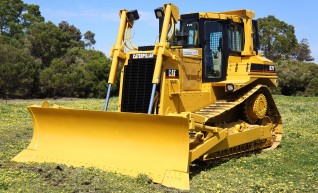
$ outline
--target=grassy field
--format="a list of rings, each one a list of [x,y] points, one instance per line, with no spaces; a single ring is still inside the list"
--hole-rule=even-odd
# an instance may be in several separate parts
[[[190,178],[191,192],[318,192],[318,97],[296,97],[274,96],[275,100],[283,118],[284,126],[284,135],[280,147],[270,151],[256,152],[230,158],[226,158],[205,164],[191,165],[190,170]],[[25,107],[31,104],[41,104],[41,100],[18,100],[6,101],[2,100],[0,104],[0,192],[178,192],[178,190],[166,188],[150,182],[147,176],[141,175],[136,178],[128,177],[91,168],[74,168],[56,164],[31,164],[15,163],[10,161],[13,157],[28,145],[32,135],[32,122]],[[104,100],[92,99],[60,99],[49,102],[79,109],[102,109]],[[112,98],[110,106],[112,110],[116,109],[116,98]]]

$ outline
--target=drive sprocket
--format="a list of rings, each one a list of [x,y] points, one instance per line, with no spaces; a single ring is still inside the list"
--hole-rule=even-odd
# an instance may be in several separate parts
[[[248,98],[245,103],[245,116],[248,122],[250,123],[254,123],[261,119],[263,119],[266,115],[268,107],[267,102],[267,100],[264,94],[260,93],[259,94],[255,94]]]

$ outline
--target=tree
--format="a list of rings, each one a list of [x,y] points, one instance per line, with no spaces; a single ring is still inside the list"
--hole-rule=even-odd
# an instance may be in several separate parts
[[[15,31],[17,30],[17,26],[13,24],[18,24],[20,21],[20,16],[23,10],[24,6],[23,2],[20,0],[1,0],[0,3],[0,34],[4,36],[11,36],[13,30]]]
[[[22,0],[0,0],[0,97],[5,97],[7,96],[16,98],[39,97],[53,97],[57,96],[74,97],[104,97],[110,65],[110,60],[101,52],[93,50],[85,50],[84,47],[90,47],[96,43],[94,38],[95,34],[90,31],[86,32],[83,40],[82,35],[79,29],[65,21],[60,22],[57,26],[51,22],[44,22],[44,18],[41,15],[40,6],[31,4],[24,4]]]
[[[73,25],[71,25],[67,22],[65,21],[63,21],[58,24],[60,25],[58,25],[61,30],[69,35],[71,43],[72,44],[71,47],[84,47],[84,43],[81,41],[82,35],[81,36],[81,31]]]
[[[92,31],[87,31],[84,35],[85,43],[85,47],[90,47],[88,48],[92,47],[92,44],[93,46],[96,42],[94,38],[95,37],[95,33],[91,32]]]
[[[33,92],[36,86],[37,73],[40,63],[30,56],[27,50],[23,49],[15,48],[14,46],[7,44],[0,44],[0,97],[5,98],[5,97],[24,98],[33,97]]]
[[[308,41],[307,39],[302,39],[300,43],[298,44],[294,50],[294,55],[295,59],[297,59],[299,61],[312,61],[315,59],[311,56],[311,52]]]
[[[41,15],[41,13],[38,5],[28,4],[24,4],[22,0],[1,0],[0,5],[0,34],[8,38],[18,38],[23,36],[23,32],[30,27],[31,24],[37,22],[42,22],[45,20],[44,19]]]
[[[68,51],[63,57],[54,59],[49,67],[41,71],[40,76],[40,87],[43,94],[50,97],[56,96],[63,97],[104,97],[106,88],[106,81],[108,77],[110,61],[102,52],[93,50],[85,50],[82,48],[73,48],[68,50]]]
[[[294,26],[288,24],[283,21],[279,20],[272,15],[258,19],[259,26],[260,42],[261,50],[263,50],[266,57],[272,60],[276,61],[282,59],[288,59],[292,57],[292,53],[293,49],[297,46],[297,40],[295,34]]]
[[[38,5],[30,4],[25,4],[24,7],[24,11],[22,15],[22,20],[23,26],[25,30],[29,28],[32,25],[30,24],[44,22],[44,17],[41,16],[41,13]]]
[[[49,66],[51,62],[54,58],[58,58],[64,55],[70,47],[70,38],[68,34],[64,32],[58,27],[51,22],[43,23],[36,23],[32,24],[27,32],[27,38],[30,43],[30,47],[29,49],[32,55],[37,58],[41,59],[43,65],[42,68]]]
[[[27,38],[30,43],[30,48],[31,54],[35,57],[40,58],[43,64],[43,68],[48,67],[53,59],[62,57],[66,54],[69,49],[77,47],[78,48],[83,48],[83,43],[81,40],[81,33],[79,29],[72,25],[69,25],[66,21],[62,21],[58,27],[51,22],[44,23],[44,22],[40,23],[36,23],[32,24],[27,32]],[[90,44],[91,45],[97,43],[94,39],[94,33],[90,31],[85,33],[85,37]]]

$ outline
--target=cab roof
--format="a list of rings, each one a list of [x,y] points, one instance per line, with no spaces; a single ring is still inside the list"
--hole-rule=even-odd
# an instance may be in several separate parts
[[[255,17],[255,12],[254,12],[250,10],[232,10],[234,11],[218,12],[205,12],[193,13],[185,14],[181,15],[181,19],[192,18],[198,18],[211,19],[215,19],[226,20],[231,19],[240,23],[241,19],[251,19]]]

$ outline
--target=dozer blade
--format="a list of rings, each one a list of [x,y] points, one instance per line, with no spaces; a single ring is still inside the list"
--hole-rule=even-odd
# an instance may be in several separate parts
[[[47,108],[36,106],[30,106],[28,109],[32,116],[34,127],[33,137],[29,146],[14,158],[13,161],[22,162],[52,162],[81,167],[96,167],[106,171],[110,171],[132,176],[136,176],[139,174],[145,174],[152,178],[154,182],[162,184],[166,186],[181,189],[189,190],[189,175],[188,171],[189,149],[188,120],[182,117],[153,115],[130,113],[80,110],[57,108]]]

